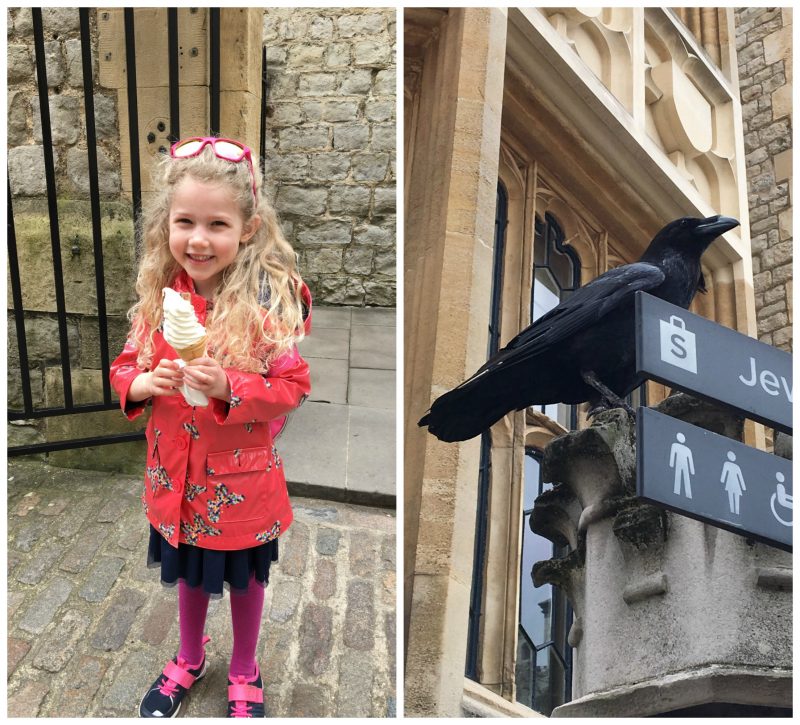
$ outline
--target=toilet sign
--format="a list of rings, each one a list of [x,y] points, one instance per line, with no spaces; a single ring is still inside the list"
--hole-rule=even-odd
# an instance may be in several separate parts
[[[659,413],[649,408],[640,407],[637,412],[637,495],[647,501],[713,525],[788,551],[792,551],[793,511],[792,463],[788,460],[768,454],[730,439]]]
[[[755,420],[790,434],[792,430],[792,355],[642,292],[636,292],[636,348],[637,372],[649,378],[692,394],[724,404]]]

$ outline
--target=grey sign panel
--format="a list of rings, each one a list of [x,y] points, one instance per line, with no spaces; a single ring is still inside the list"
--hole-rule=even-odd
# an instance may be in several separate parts
[[[637,412],[637,494],[640,498],[683,514],[788,551],[792,551],[793,511],[791,462],[646,408],[640,407]]]
[[[640,291],[636,296],[636,351],[638,372],[665,384],[732,407],[748,417],[788,433],[792,432],[792,355],[782,351]]]

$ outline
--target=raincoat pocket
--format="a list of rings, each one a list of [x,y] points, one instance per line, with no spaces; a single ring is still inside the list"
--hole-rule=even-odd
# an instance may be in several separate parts
[[[247,521],[259,518],[264,515],[270,482],[270,475],[267,469],[271,469],[272,449],[268,447],[261,447],[207,454],[207,519],[214,524]]]

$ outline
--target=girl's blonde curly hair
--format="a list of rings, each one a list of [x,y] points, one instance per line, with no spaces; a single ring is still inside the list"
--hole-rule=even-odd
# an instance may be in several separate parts
[[[235,163],[217,158],[209,145],[197,157],[178,159],[165,155],[156,166],[156,187],[162,190],[140,217],[145,250],[138,272],[136,288],[139,298],[128,314],[132,327],[130,340],[138,349],[137,364],[145,370],[152,365],[154,350],[153,334],[162,323],[162,288],[170,286],[182,269],[169,250],[169,216],[174,190],[183,179],[190,178],[201,183],[218,184],[230,190],[239,208],[246,226],[257,214],[262,222],[249,242],[240,245],[236,258],[223,272],[205,323],[209,354],[223,366],[250,372],[265,372],[269,362],[292,348],[304,336],[302,285],[297,269],[296,256],[290,244],[284,238],[275,212],[258,183],[255,199],[247,161]]]

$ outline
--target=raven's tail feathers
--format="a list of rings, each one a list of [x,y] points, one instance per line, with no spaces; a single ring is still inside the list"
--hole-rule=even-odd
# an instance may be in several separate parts
[[[505,400],[479,377],[468,381],[438,398],[432,405],[430,409],[418,422],[418,426],[427,426],[430,433],[445,442],[451,442],[468,440],[484,432],[511,410]]]

